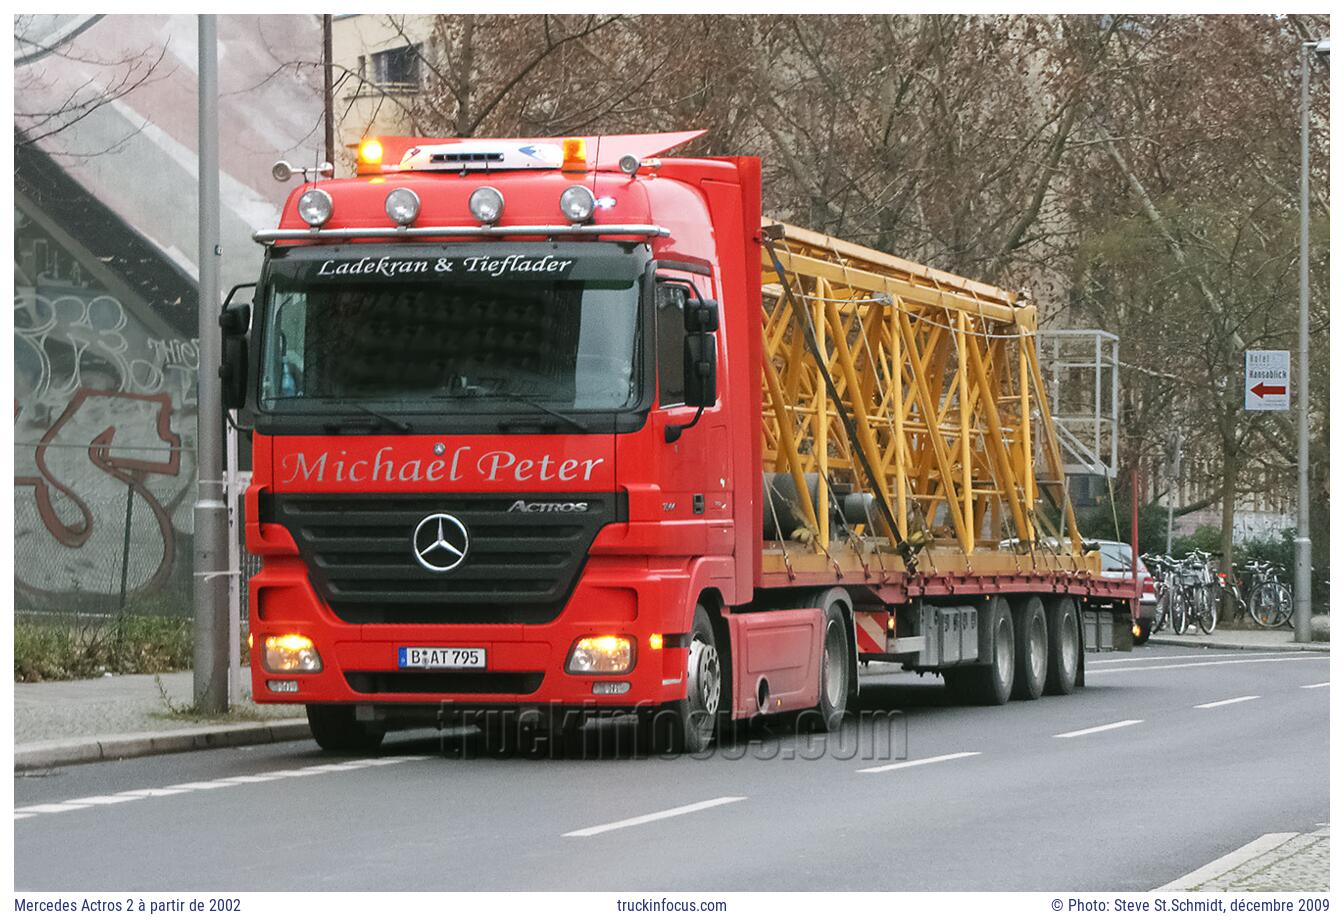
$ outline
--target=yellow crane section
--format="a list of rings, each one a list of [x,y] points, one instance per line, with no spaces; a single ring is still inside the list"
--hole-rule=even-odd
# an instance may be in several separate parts
[[[789,568],[870,566],[873,554],[902,553],[907,570],[985,572],[1088,569],[1066,488],[1063,465],[1035,347],[1038,310],[1021,295],[807,230],[767,221],[763,230],[764,451],[767,538],[767,569],[772,549],[781,550]]]

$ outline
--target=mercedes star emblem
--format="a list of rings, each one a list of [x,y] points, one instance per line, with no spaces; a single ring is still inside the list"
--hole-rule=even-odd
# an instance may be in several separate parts
[[[412,537],[413,552],[417,562],[430,572],[441,573],[451,571],[460,565],[466,557],[469,541],[466,527],[455,517],[445,513],[436,513],[425,517],[416,527]]]

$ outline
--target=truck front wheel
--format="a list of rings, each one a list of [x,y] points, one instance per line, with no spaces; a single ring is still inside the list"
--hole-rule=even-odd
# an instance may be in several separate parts
[[[364,723],[355,719],[355,707],[351,705],[309,704],[306,708],[308,723],[314,739],[324,751],[349,753],[374,751],[379,747],[385,734],[385,729],[376,723]]]
[[[709,748],[727,696],[723,666],[708,609],[698,603],[688,639],[687,690],[685,698],[662,706],[645,716],[641,723],[641,734],[644,745],[656,753],[701,753]]]

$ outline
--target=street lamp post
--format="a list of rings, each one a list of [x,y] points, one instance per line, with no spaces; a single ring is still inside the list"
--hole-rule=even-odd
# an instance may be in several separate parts
[[[217,99],[217,29],[214,15],[198,15],[199,246],[198,307],[199,356],[197,414],[197,496],[193,508],[194,534],[194,699],[199,711],[207,715],[228,712],[227,550],[227,512],[223,492],[223,419],[218,369],[220,360],[219,295],[219,177]]]
[[[1311,542],[1309,528],[1309,482],[1308,475],[1309,429],[1309,188],[1310,70],[1312,53],[1325,57],[1329,52],[1329,38],[1314,42],[1304,42],[1301,47],[1301,91],[1300,132],[1301,156],[1300,201],[1299,306],[1298,416],[1298,474],[1297,531],[1295,542],[1295,576],[1294,609],[1295,640],[1308,643],[1311,639]]]

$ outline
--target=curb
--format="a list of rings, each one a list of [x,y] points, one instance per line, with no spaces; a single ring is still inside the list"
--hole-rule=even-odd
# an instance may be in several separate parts
[[[1307,836],[1292,832],[1267,833],[1243,846],[1173,881],[1153,890],[1158,891],[1190,891],[1216,878],[1232,871],[1300,836]]]
[[[14,769],[18,771],[181,752],[299,740],[311,737],[307,721],[303,719],[288,719],[269,722],[250,722],[231,725],[213,725],[161,731],[55,741],[34,742],[16,745],[14,749]]]
[[[1191,640],[1162,636],[1150,636],[1146,644],[1176,647],[1242,650],[1269,652],[1320,652],[1327,653],[1331,650],[1328,642],[1270,644],[1251,640],[1224,639],[1211,636]]]

